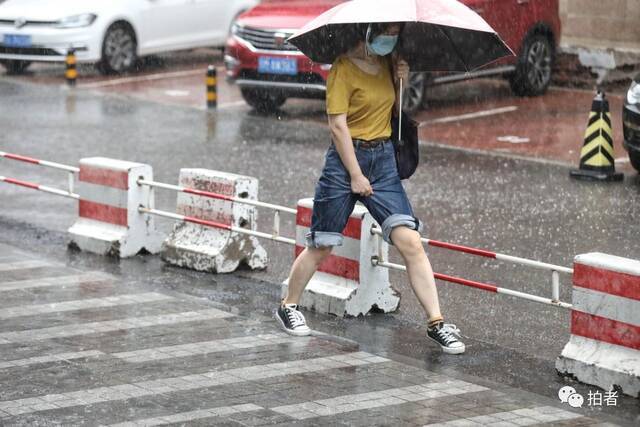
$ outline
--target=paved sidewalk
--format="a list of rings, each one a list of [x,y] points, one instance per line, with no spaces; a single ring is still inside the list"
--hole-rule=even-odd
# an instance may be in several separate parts
[[[299,339],[280,332],[270,318],[246,317],[234,309],[191,296],[156,289],[143,281],[127,283],[101,271],[80,271],[0,244],[0,425],[223,425],[234,426],[257,425],[445,425],[449,426],[586,425],[607,425],[557,401],[481,381],[461,380],[359,350],[357,343],[320,333]]]

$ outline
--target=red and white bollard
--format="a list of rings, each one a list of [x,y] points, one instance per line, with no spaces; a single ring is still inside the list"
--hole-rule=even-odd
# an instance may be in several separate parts
[[[390,286],[388,269],[374,266],[372,259],[378,255],[377,241],[380,237],[370,232],[373,224],[377,224],[364,206],[357,204],[353,211],[343,232],[344,240],[343,245],[334,247],[331,254],[320,266],[305,289],[300,305],[319,312],[341,316],[355,316],[366,314],[374,307],[385,312],[396,311],[400,299],[398,293]],[[296,220],[296,240],[295,255],[298,256],[305,246],[305,236],[310,227],[313,203],[313,199],[309,198],[298,201]],[[388,245],[384,241],[380,248],[386,260],[388,252]],[[285,280],[282,290],[282,295],[286,294],[288,285]]]
[[[153,207],[154,202],[153,194],[148,187],[142,187],[137,184],[138,178],[153,179],[152,169],[149,165],[100,157],[80,159],[78,192],[79,196],[79,217],[69,230],[72,244],[85,251],[103,255],[111,255],[121,257],[134,256],[144,249],[151,253],[159,252],[163,238],[156,230],[153,217],[139,213],[138,206]]]
[[[608,391],[614,386],[619,387],[625,393],[635,397],[640,397],[640,261],[599,253],[590,253],[577,256],[574,261],[573,289],[571,319],[571,337],[556,362],[556,369],[561,374],[571,374],[584,383],[596,385]]]
[[[252,269],[266,269],[268,257],[265,250],[256,237],[233,232],[228,228],[214,228],[184,221],[176,224],[173,231],[163,245],[162,257],[167,263],[196,270],[223,273],[234,272],[242,262]],[[259,182],[257,178],[203,169],[180,169],[179,186],[196,190],[195,192],[179,192],[177,200],[177,214],[212,222],[231,227],[236,227],[255,231],[257,227],[257,210],[255,206],[235,202],[229,199],[203,197],[197,194],[197,190],[233,197],[257,201]]]

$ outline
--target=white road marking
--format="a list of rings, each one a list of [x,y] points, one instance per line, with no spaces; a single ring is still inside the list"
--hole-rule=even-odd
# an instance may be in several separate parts
[[[453,380],[444,382],[428,383],[398,388],[388,389],[372,392],[344,395],[332,398],[270,408],[273,411],[284,414],[298,420],[323,416],[327,416],[354,411],[404,404],[411,402],[417,402],[441,397],[490,390],[485,387],[459,380]]]
[[[67,337],[147,327],[151,326],[168,325],[188,322],[208,320],[225,318],[234,316],[233,314],[212,308],[204,310],[129,318],[107,321],[73,324],[46,328],[0,333],[0,344],[26,342]]]
[[[551,406],[540,406],[542,407],[527,408],[491,413],[484,415],[467,417],[434,424],[428,424],[422,427],[432,426],[437,427],[467,425],[489,425],[500,425],[506,423],[506,425],[534,425],[543,424],[582,417],[583,415],[567,411]]]
[[[0,309],[0,319],[4,319],[42,314],[89,309],[94,308],[112,307],[161,301],[172,300],[173,298],[169,296],[157,293],[144,293],[138,294],[117,295],[108,297],[68,301],[36,305],[17,306]]]
[[[24,261],[20,261],[8,263],[0,263],[0,272],[3,272],[15,270],[35,268],[44,267],[50,267],[54,265],[46,261],[34,260],[26,260]]]
[[[217,417],[246,412],[261,410],[265,408],[252,404],[241,404],[239,405],[218,407],[178,413],[159,417],[142,419],[110,425],[110,427],[132,427],[132,425],[143,426],[156,426],[177,423],[182,423],[198,419]]]
[[[237,350],[277,344],[290,343],[298,343],[305,344],[313,337],[293,337],[284,333],[278,334],[265,334],[254,336],[244,336],[217,340],[197,342],[170,346],[157,347],[131,351],[116,353],[111,355],[128,363],[134,363],[145,362],[213,353]]]
[[[19,290],[33,288],[75,285],[81,285],[90,282],[97,282],[113,280],[113,276],[99,272],[90,272],[88,273],[76,274],[72,275],[52,277],[48,277],[36,279],[23,280],[0,283],[0,292],[5,291]]]
[[[90,350],[88,351],[74,352],[60,353],[52,355],[41,356],[21,359],[17,359],[1,362],[0,363],[0,369],[12,368],[37,364],[53,362],[66,361],[82,358],[92,357],[104,355],[103,352],[96,350]]]
[[[363,352],[357,352],[325,357],[314,358],[250,366],[225,370],[216,370],[176,377],[164,378],[114,386],[96,388],[64,393],[51,394],[0,402],[0,410],[13,415],[17,415],[67,407],[84,406],[95,403],[102,402],[126,400],[134,397],[147,396],[221,386],[303,373],[320,372],[332,369],[362,366],[386,362],[390,360]]]
[[[518,106],[509,106],[505,107],[479,111],[455,116],[451,116],[434,119],[425,121],[420,123],[419,127],[432,124],[448,123],[484,117],[512,112],[518,110]]]
[[[172,72],[162,73],[113,79],[108,80],[82,84],[78,84],[76,88],[85,89],[90,89],[114,86],[131,83],[153,81],[174,78],[185,77],[199,75],[203,75],[203,87],[204,85],[204,78],[206,75],[206,69],[199,69],[197,70],[188,70]]]

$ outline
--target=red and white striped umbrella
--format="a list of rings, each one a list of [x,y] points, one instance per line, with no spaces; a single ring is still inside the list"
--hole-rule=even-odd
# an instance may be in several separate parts
[[[397,51],[409,64],[412,71],[470,71],[495,61],[503,57],[513,55],[512,51],[484,19],[465,5],[455,0],[352,0],[338,5],[320,15],[308,23],[288,40],[316,63],[333,63],[337,56],[344,53],[362,38],[361,34],[362,24],[392,22],[405,23]]]

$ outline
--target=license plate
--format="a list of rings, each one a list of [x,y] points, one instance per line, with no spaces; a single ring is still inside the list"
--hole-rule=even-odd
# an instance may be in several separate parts
[[[297,61],[294,59],[283,58],[263,57],[259,57],[258,64],[258,72],[261,73],[280,74],[291,75],[296,75],[298,71],[297,70]]]
[[[31,36],[27,35],[4,34],[3,39],[3,44],[8,47],[31,47],[32,43],[31,40]]]

